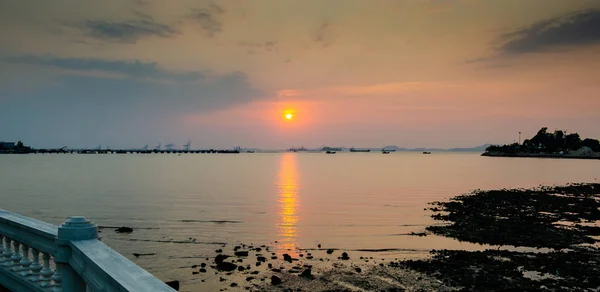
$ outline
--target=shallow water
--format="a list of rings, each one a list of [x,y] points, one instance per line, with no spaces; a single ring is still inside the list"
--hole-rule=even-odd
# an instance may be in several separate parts
[[[67,216],[84,215],[100,226],[132,226],[135,230],[130,234],[117,234],[110,229],[102,229],[103,241],[132,260],[164,280],[182,279],[182,291],[193,290],[194,285],[204,285],[185,268],[198,262],[198,258],[213,257],[215,249],[238,242],[272,245],[280,253],[289,249],[295,254],[295,248],[315,248],[317,244],[359,253],[382,249],[378,257],[402,257],[421,256],[433,248],[477,248],[469,244],[434,236],[421,237],[402,235],[412,232],[421,232],[427,225],[435,223],[424,210],[428,202],[442,200],[475,189],[508,188],[595,181],[600,177],[599,161],[582,160],[495,158],[482,157],[477,153],[434,153],[428,156],[417,153],[339,153],[335,155],[312,153],[255,154],[226,155],[204,154],[120,155],[33,154],[29,155],[0,155],[0,208],[59,225]],[[156,256],[134,258],[133,253],[156,253]]]

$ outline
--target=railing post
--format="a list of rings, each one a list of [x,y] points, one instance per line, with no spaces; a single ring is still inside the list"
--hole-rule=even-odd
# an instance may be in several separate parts
[[[86,291],[86,285],[83,279],[69,264],[69,260],[71,256],[71,248],[69,244],[72,241],[97,239],[98,235],[97,230],[97,226],[89,221],[83,216],[76,216],[68,219],[58,228],[58,235],[56,241],[59,247],[55,258],[55,262],[59,271],[60,271],[62,280],[61,282],[63,291]]]
[[[11,250],[11,245],[10,247],[11,239],[7,237],[4,238],[5,246],[4,251],[2,255],[5,258],[3,266],[10,266],[11,264],[11,257],[13,253]]]

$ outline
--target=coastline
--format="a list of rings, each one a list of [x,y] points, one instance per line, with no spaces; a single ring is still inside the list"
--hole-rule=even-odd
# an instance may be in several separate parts
[[[553,154],[531,153],[516,153],[494,152],[485,152],[481,154],[481,156],[492,157],[500,157],[523,158],[542,158],[565,159],[583,159],[600,160],[600,153],[594,156],[586,155],[581,155],[559,154]]]

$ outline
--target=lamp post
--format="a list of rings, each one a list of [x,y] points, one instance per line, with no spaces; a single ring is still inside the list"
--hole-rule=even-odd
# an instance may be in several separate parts
[[[519,146],[521,143],[521,133],[519,130],[518,135],[519,133]]]

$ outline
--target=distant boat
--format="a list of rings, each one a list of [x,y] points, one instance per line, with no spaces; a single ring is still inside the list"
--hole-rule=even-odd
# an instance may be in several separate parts
[[[320,150],[323,151],[342,151],[342,148],[336,147],[331,147],[325,146]]]
[[[362,149],[350,148],[350,150],[348,151],[353,152],[370,152],[370,149]]]
[[[336,154],[336,151],[326,151],[326,154]]]
[[[382,154],[388,154],[391,152],[387,151],[383,150],[385,151],[382,151]]]
[[[426,152],[423,152],[423,154],[430,154],[432,153],[428,151],[424,151]]]
[[[255,153],[255,151],[253,150],[248,150],[245,152],[250,153]]]
[[[297,148],[291,148],[287,150],[293,152],[303,151],[307,151],[307,149],[306,148],[302,146],[303,147]]]

